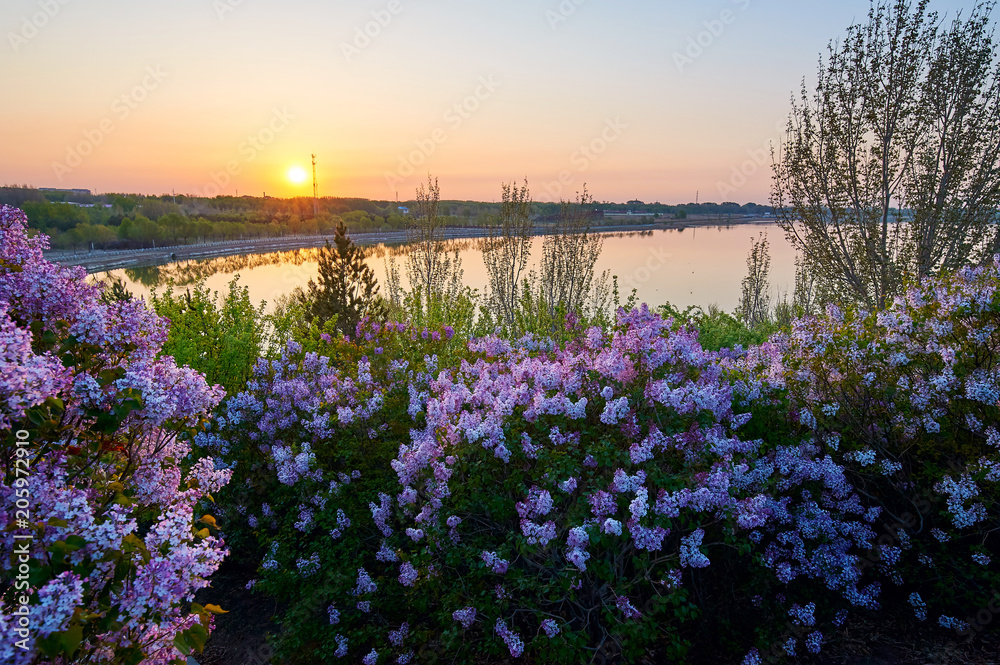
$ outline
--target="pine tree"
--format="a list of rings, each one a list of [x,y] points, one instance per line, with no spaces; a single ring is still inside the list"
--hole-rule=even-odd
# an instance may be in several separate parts
[[[331,247],[328,240],[320,254],[318,284],[311,279],[308,286],[309,313],[312,319],[321,325],[336,316],[336,327],[342,334],[353,335],[358,322],[366,316],[378,318],[381,311],[378,284],[373,272],[366,264],[363,250],[348,237],[345,225],[342,220],[336,229],[334,240],[335,248]]]

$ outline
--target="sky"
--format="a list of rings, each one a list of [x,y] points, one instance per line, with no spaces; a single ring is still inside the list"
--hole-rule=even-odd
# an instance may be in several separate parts
[[[527,180],[535,201],[573,200],[584,185],[597,201],[768,203],[771,145],[779,142],[794,92],[815,78],[818,62],[829,41],[868,14],[868,0],[504,0],[368,0],[336,3],[320,0],[4,0],[0,6],[0,77],[5,93],[0,109],[0,183],[152,194],[311,196],[311,155],[315,153],[319,195],[408,200],[430,174],[438,179],[442,199],[497,200],[502,182]],[[932,0],[931,8],[950,17],[969,2]]]

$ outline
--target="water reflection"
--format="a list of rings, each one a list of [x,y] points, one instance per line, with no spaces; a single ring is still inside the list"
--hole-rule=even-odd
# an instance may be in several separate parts
[[[596,267],[598,274],[605,270],[618,277],[623,300],[634,287],[639,301],[655,305],[670,302],[677,306],[718,304],[723,310],[732,311],[737,306],[751,238],[763,231],[768,233],[771,246],[771,281],[777,293],[789,290],[794,283],[794,252],[787,243],[781,230],[771,224],[697,226],[602,233],[605,247]],[[142,297],[171,283],[183,287],[204,280],[208,289],[223,291],[233,275],[240,275],[240,283],[248,286],[252,300],[268,302],[269,310],[277,297],[316,278],[320,248],[306,248],[295,250],[181,261],[158,266],[118,270],[92,276],[99,279],[110,275],[122,277],[131,291]],[[447,251],[459,253],[463,263],[465,284],[483,293],[488,280],[480,253],[485,238],[448,240]],[[363,245],[367,261],[384,289],[385,283],[385,258],[405,256],[409,248],[404,244]],[[530,267],[537,267],[541,257],[542,236],[536,236],[532,243]]]
[[[169,284],[184,286],[196,283],[217,274],[233,274],[271,265],[291,265],[300,266],[308,262],[318,262],[319,248],[304,248],[295,250],[255,254],[251,254],[181,261],[158,266],[147,266],[123,269],[125,276],[131,281],[151,289]]]
[[[215,275],[242,273],[262,267],[275,265],[300,266],[310,263],[318,263],[321,248],[302,248],[293,250],[179,261],[157,266],[146,266],[123,269],[124,274],[128,281],[152,289],[170,284],[181,286],[191,285]],[[409,244],[380,244],[362,246],[366,259],[378,259],[403,256],[409,252]],[[482,239],[454,239],[445,242],[447,252],[466,252],[470,250],[481,251]]]

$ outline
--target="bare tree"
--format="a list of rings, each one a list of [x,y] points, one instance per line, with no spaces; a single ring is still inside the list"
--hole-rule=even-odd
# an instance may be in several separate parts
[[[586,312],[589,298],[593,291],[602,292],[607,289],[594,289],[594,270],[603,246],[603,238],[591,232],[590,209],[593,202],[585,187],[575,203],[563,202],[559,222],[543,243],[543,255],[540,268],[540,290],[542,303],[548,310],[549,317],[554,317],[557,309],[562,306],[566,311],[581,314]],[[606,282],[606,274],[600,279]]]
[[[751,249],[747,257],[748,275],[742,280],[742,293],[738,312],[740,317],[748,326],[753,327],[769,321],[771,305],[771,298],[769,278],[770,264],[769,243],[766,235],[762,231],[757,238],[751,237]]]
[[[440,195],[437,179],[432,179],[428,176],[427,189],[422,184],[417,191],[417,198],[415,206],[416,219],[408,230],[408,241],[410,248],[407,258],[407,273],[411,289],[420,293],[421,299],[425,306],[443,298],[458,284],[460,289],[462,272],[461,259],[457,252],[451,255],[447,251],[442,221],[438,214]]]
[[[815,312],[816,300],[818,300],[816,280],[807,270],[800,255],[795,261],[795,284],[793,294],[792,311],[797,316],[812,316]]]
[[[530,259],[532,223],[530,218],[531,198],[526,181],[520,188],[515,184],[502,183],[502,199],[498,216],[490,227],[482,245],[482,253],[489,281],[488,302],[498,319],[509,327],[514,325],[518,309],[518,303],[521,293],[521,280]]]
[[[386,276],[386,299],[390,307],[393,309],[394,313],[400,311],[403,305],[404,292],[401,283],[399,268],[394,256],[389,255],[384,261]]]
[[[779,221],[824,298],[856,303],[867,308],[883,308],[907,281],[981,259],[997,249],[996,211],[1000,196],[998,73],[989,19],[993,2],[977,4],[968,19],[956,18],[948,30],[941,30],[937,15],[927,11],[928,0],[880,0],[871,4],[867,24],[851,26],[842,42],[831,43],[826,61],[821,63],[816,90],[810,94],[804,85],[789,118],[787,143],[775,158],[772,202],[779,211]]]
[[[967,20],[956,19],[935,44],[921,92],[921,111],[926,121],[925,129],[918,138],[912,162],[904,180],[905,201],[913,216],[908,229],[908,261],[919,279],[943,270],[951,271],[970,261],[980,263],[1000,251],[1000,229],[995,225],[1000,193],[1000,70],[990,25],[991,4],[976,6]]]

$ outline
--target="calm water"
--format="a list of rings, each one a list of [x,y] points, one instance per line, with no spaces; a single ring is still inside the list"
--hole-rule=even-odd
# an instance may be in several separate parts
[[[791,293],[794,285],[794,252],[785,240],[782,231],[774,224],[749,224],[725,227],[708,227],[605,234],[603,249],[596,271],[608,270],[618,278],[623,301],[634,287],[640,300],[653,306],[669,302],[679,307],[716,304],[726,311],[733,311],[738,304],[752,237],[764,231],[770,241],[772,294]],[[203,278],[210,290],[225,291],[230,280],[237,274],[255,302],[266,301],[269,311],[277,297],[307,283],[318,274],[317,248],[294,251],[178,262],[152,268],[124,269],[96,275],[98,279],[109,274],[121,277],[133,293],[146,298],[153,287],[160,293],[171,279],[182,289]],[[453,241],[452,247],[461,255],[465,284],[482,292],[487,281],[485,269],[476,240]],[[405,246],[392,247],[374,246],[367,261],[383,286],[386,256],[396,254],[405,286]],[[542,237],[536,237],[533,242],[531,266],[536,266],[541,256]]]

